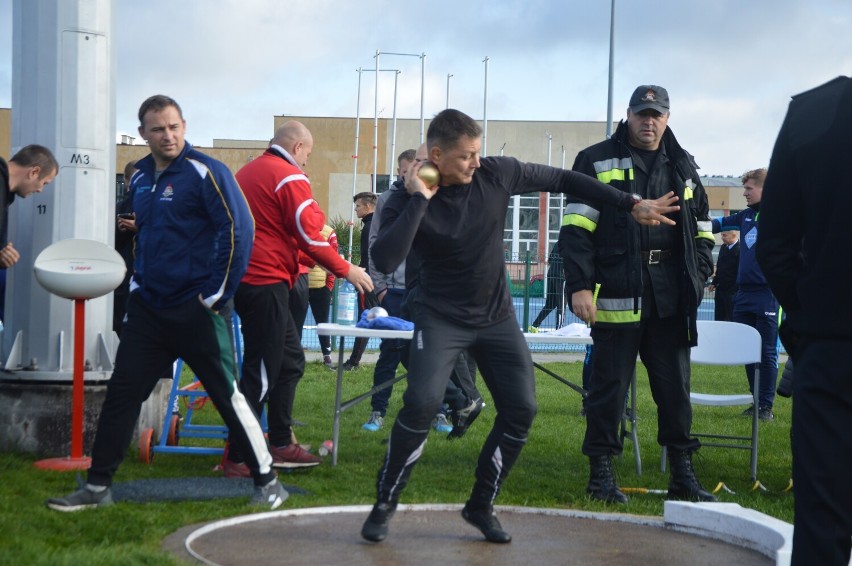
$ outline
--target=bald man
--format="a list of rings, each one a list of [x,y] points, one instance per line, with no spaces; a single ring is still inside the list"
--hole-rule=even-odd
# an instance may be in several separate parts
[[[301,252],[338,277],[346,278],[361,292],[372,291],[373,283],[365,270],[342,259],[320,234],[325,222],[325,215],[313,198],[309,180],[304,171],[313,147],[313,137],[301,122],[289,121],[279,128],[266,151],[241,169],[236,175],[255,220],[255,239],[247,270],[235,294],[235,308],[241,320],[244,343],[243,372],[239,387],[258,415],[266,402],[268,410],[268,435],[274,468],[305,468],[317,465],[322,461],[292,440],[292,412],[296,387],[304,372],[305,358],[297,328],[288,306],[290,294],[299,277],[299,256]],[[247,477],[249,470],[238,447],[232,442],[223,472],[226,477]]]

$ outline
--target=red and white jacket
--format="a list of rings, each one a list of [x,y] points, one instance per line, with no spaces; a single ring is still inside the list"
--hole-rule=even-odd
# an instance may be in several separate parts
[[[291,289],[299,273],[299,255],[300,251],[339,277],[344,277],[349,273],[350,264],[340,257],[327,241],[319,235],[325,223],[325,215],[313,197],[308,177],[296,164],[288,152],[274,143],[262,155],[248,163],[236,174],[236,178],[247,200],[255,221],[255,237],[248,268],[241,282],[252,285],[266,285],[285,281]]]

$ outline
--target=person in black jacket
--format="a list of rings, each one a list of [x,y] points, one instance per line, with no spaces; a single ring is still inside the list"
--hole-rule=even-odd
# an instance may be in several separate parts
[[[736,280],[739,264],[739,229],[729,229],[721,232],[722,244],[720,248],[714,276],[707,290],[715,293],[715,321],[731,321],[733,313],[733,301],[737,288]]]
[[[116,222],[114,242],[114,246],[124,260],[126,268],[126,273],[122,283],[113,291],[113,330],[120,336],[122,323],[125,316],[131,278],[133,273],[133,251],[135,235],[137,231],[132,206],[133,196],[129,191],[133,174],[137,171],[135,167],[136,160],[132,160],[126,163],[124,171],[125,197],[116,204]],[[166,377],[172,376],[170,371]]]
[[[683,204],[673,224],[650,230],[631,222],[624,212],[586,200],[568,199],[559,240],[565,262],[566,285],[574,315],[592,325],[594,356],[590,391],[586,404],[586,433],[582,449],[590,462],[590,477],[587,490],[593,498],[619,504],[628,500],[613,478],[611,457],[623,451],[619,429],[626,395],[638,354],[648,371],[650,385],[658,411],[658,443],[667,447],[671,471],[668,498],[707,501],[717,500],[696,479],[690,456],[701,444],[690,435],[692,416],[690,397],[690,348],[697,343],[696,314],[712,265],[712,249],[715,244],[708,215],[709,205],[692,156],[681,147],[668,127],[669,99],[666,89],[652,84],[637,87],[630,99],[626,122],[620,123],[613,137],[579,152],[572,169],[597,178],[626,193],[637,193],[643,198],[657,198],[674,189]]]
[[[531,356],[516,319],[507,283],[503,246],[503,226],[510,199],[515,195],[535,191],[575,194],[629,212],[636,221],[653,224],[673,222],[661,215],[678,209],[671,193],[649,202],[618,191],[584,175],[547,166],[522,162],[508,157],[479,157],[482,130],[472,118],[452,108],[436,114],[427,131],[429,160],[441,174],[436,184],[428,186],[417,176],[424,163],[415,163],[406,179],[406,191],[396,191],[384,204],[379,233],[370,251],[377,270],[391,273],[414,249],[420,260],[414,333],[409,353],[409,373],[402,407],[393,426],[384,463],[377,477],[377,500],[360,533],[365,539],[376,542],[386,538],[390,521],[411,472],[423,450],[433,417],[444,397],[447,382],[460,353],[470,350],[494,400],[495,420],[477,461],[474,486],[462,513],[463,518],[481,531],[489,542],[508,543],[511,539],[498,522],[492,506],[501,486],[524,446],[536,411],[534,376]]]
[[[547,316],[555,309],[556,313],[555,329],[562,327],[562,320],[564,300],[564,271],[560,249],[558,240],[552,247],[548,259],[548,265],[545,275],[547,289],[545,303],[528,330],[531,332],[537,332],[538,328]]]
[[[369,237],[372,221],[377,199],[377,194],[370,192],[360,192],[353,197],[356,215],[362,222],[362,228],[360,236],[360,260],[358,265],[365,270],[369,270]],[[368,342],[368,338],[355,338],[352,351],[348,359],[344,363],[342,368],[346,371],[352,371],[359,367],[360,361]],[[360,317],[361,313],[366,307],[365,295],[359,294],[359,310],[356,314],[356,320]]]
[[[787,315],[778,333],[794,362],[792,435],[794,503],[793,565],[828,564],[839,566],[849,564],[852,542],[852,358],[849,353],[852,348],[852,263],[849,259],[849,213],[852,208],[852,181],[847,170],[852,158],[852,78],[842,77],[793,98],[773,150],[761,206],[761,231],[755,254],[770,287]]]
[[[53,181],[58,172],[58,163],[50,150],[43,146],[32,144],[22,148],[11,158],[8,164],[0,157],[0,269],[8,269],[17,263],[20,257],[12,242],[8,242],[8,209],[16,197],[25,198],[34,193],[40,193],[46,185]]]
[[[39,145],[28,145],[17,152],[8,163],[0,157],[0,322],[5,318],[5,304],[6,270],[16,264],[20,258],[20,254],[7,238],[8,222],[8,209],[16,197],[25,198],[34,193],[38,193],[55,178],[59,168],[58,163],[49,149]]]

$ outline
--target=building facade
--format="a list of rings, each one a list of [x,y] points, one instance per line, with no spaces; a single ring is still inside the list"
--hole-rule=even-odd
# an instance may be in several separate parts
[[[396,173],[396,155],[407,149],[416,149],[421,142],[421,124],[419,119],[382,119],[362,118],[356,135],[356,122],[354,118],[295,116],[273,116],[268,138],[287,120],[299,120],[311,130],[315,143],[307,169],[316,199],[329,218],[354,219],[352,195],[364,191],[384,192]],[[483,154],[512,156],[521,160],[570,168],[578,151],[605,138],[605,122],[512,121],[489,120],[483,143]],[[530,254],[542,261],[558,235],[564,201],[561,195],[544,196],[535,193],[515,197],[505,220],[505,248],[508,262]],[[200,150],[222,161],[234,172],[266,150],[269,140],[238,140],[222,138],[213,140],[212,147],[195,146]],[[712,216],[721,216],[746,207],[739,177],[705,177],[705,182]],[[123,194],[122,172],[126,163],[148,155],[147,146],[135,144],[134,138],[124,135],[116,147],[116,198]],[[0,109],[0,154],[8,159],[10,151],[10,109]],[[422,128],[425,136],[429,123],[427,119]]]

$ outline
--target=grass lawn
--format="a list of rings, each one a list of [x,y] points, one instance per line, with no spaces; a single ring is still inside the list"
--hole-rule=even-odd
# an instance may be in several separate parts
[[[43,506],[47,498],[66,494],[75,488],[74,474],[34,469],[35,454],[1,453],[0,466],[0,564],[170,564],[176,562],[160,549],[162,539],[182,526],[248,513],[247,498],[138,504],[124,502],[108,508],[74,513],[58,513]],[[585,428],[579,394],[541,372],[536,373],[539,409],[528,443],[498,498],[497,504],[606,511],[662,516],[664,496],[634,494],[627,505],[614,507],[590,500],[585,492],[589,466],[580,449]],[[790,477],[791,459],[789,443],[791,400],[777,398],[774,422],[761,422],[758,477],[767,490],[751,490],[748,451],[704,448],[693,458],[698,475],[705,487],[712,490],[721,481],[735,493],[719,492],[721,501],[734,502],[792,523],[793,495],[784,491]],[[310,495],[292,495],[281,509],[373,503],[375,476],[385,450],[385,441],[401,401],[402,385],[396,386],[385,428],[374,434],[360,429],[371,411],[367,401],[342,414],[339,465],[333,468],[329,462],[311,470],[280,475],[283,483],[300,486]],[[464,503],[472,485],[475,462],[494,413],[480,377],[479,383],[488,407],[463,439],[451,441],[434,432],[403,496],[403,503]],[[659,472],[660,448],[656,442],[656,414],[643,366],[638,367],[638,425],[644,473],[636,476],[631,445],[627,442],[623,458],[615,464],[620,486],[666,489],[668,476]],[[298,391],[294,416],[306,426],[295,429],[300,442],[316,447],[331,436],[335,374],[318,363],[309,363]],[[152,465],[139,463],[136,446],[132,446],[114,481],[125,482],[137,479],[217,476],[218,456],[156,454]],[[751,421],[738,415],[743,408],[695,407],[694,431],[725,430],[748,435]],[[725,382],[746,385],[743,368],[694,367],[692,389],[716,393]],[[372,382],[372,366],[366,365],[345,376],[344,399],[368,389]],[[581,363],[547,363],[549,368],[579,384]],[[219,420],[210,402],[196,417],[199,422]],[[360,525],[353,528],[352,537],[358,537]],[[196,445],[203,441],[185,440]]]

